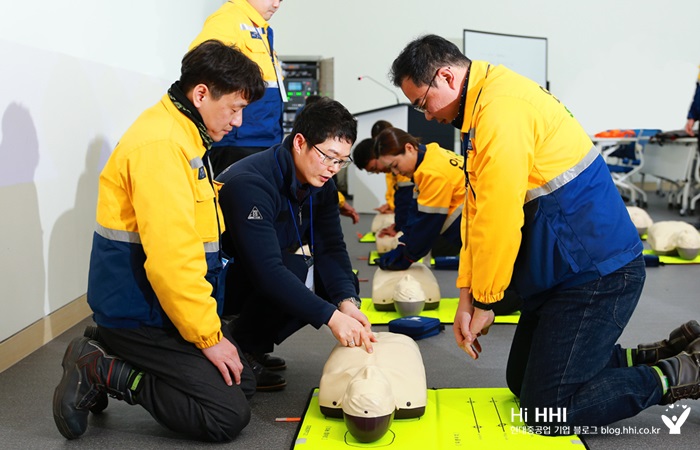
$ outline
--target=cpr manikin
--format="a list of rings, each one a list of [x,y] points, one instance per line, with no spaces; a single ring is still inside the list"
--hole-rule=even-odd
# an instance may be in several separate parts
[[[429,310],[436,309],[439,305],[441,295],[438,283],[433,273],[426,265],[417,263],[411,265],[408,269],[396,271],[377,269],[373,277],[372,296],[373,306],[380,311],[390,311],[395,309],[394,300],[396,288],[398,282],[408,274],[419,283],[425,297],[425,302],[424,309]]]
[[[407,272],[399,281],[395,286],[393,298],[395,307],[397,311],[402,317],[407,316],[419,315],[424,308],[426,297],[425,293],[420,282]]]
[[[324,367],[320,383],[318,399],[321,413],[328,417],[343,418],[350,434],[360,442],[372,442],[381,438],[389,429],[394,419],[416,418],[424,414],[427,401],[427,387],[424,367],[418,346],[412,339],[405,335],[386,332],[374,333],[378,340],[373,345],[374,351],[370,354],[362,347],[348,347],[338,344],[332,351]]]
[[[375,236],[376,247],[379,254],[382,254],[390,251],[396,248],[399,244],[399,237],[403,236],[403,232],[399,232],[394,235]]]
[[[652,249],[658,254],[663,255],[672,255],[677,252],[682,259],[689,260],[695,259],[700,251],[700,233],[691,224],[681,221],[664,221],[656,223],[649,228],[647,232],[647,240]]]
[[[370,228],[371,232],[376,234],[381,230],[390,226],[394,224],[395,218],[395,214],[390,213],[388,214],[378,214],[374,217]]]
[[[394,249],[398,244],[398,240],[402,233],[398,233],[394,235],[390,235],[378,236],[379,232],[383,229],[393,225],[395,220],[395,214],[392,213],[388,214],[377,214],[373,219],[371,226],[371,232],[375,234],[375,240],[378,253],[382,254]]]
[[[628,206],[627,210],[633,223],[637,229],[640,236],[642,236],[647,233],[647,231],[654,223],[652,219],[649,215],[644,209],[634,206]]]

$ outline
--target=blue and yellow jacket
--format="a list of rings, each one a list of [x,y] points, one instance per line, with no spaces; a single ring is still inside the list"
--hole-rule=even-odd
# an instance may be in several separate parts
[[[415,211],[415,202],[413,199],[413,191],[414,183],[410,178],[402,175],[389,172],[386,175],[386,180],[387,190],[385,196],[387,203],[395,213],[395,227],[396,231],[401,231],[408,222]]]
[[[98,325],[110,328],[176,327],[183,338],[201,348],[213,346],[221,340],[221,322],[217,311],[223,300],[217,281],[221,268],[219,253],[219,229],[220,211],[217,205],[215,192],[202,161],[205,148],[196,125],[177,109],[166,94],[160,102],[144,112],[124,134],[100,175],[96,227],[90,261],[88,283],[88,301]]]
[[[473,61],[467,86],[462,135],[467,154],[466,165],[469,186],[463,221],[463,242],[457,287],[469,287],[476,301],[487,304],[500,300],[509,283],[524,299],[553,288],[576,285],[611,273],[641,254],[642,244],[604,162],[584,130],[561,102],[534,82],[502,66],[492,66],[483,61]]]
[[[228,44],[235,44],[243,53],[260,66],[267,87],[263,98],[247,106],[243,112],[242,125],[234,129],[213,146],[262,147],[268,147],[281,143],[283,136],[282,124],[284,104],[278,82],[282,84],[280,64],[273,46],[273,31],[268,22],[245,0],[229,0],[207,18],[201,32],[190,45],[190,49],[209,39],[217,39]]]
[[[217,183],[223,183],[220,192],[220,201],[227,227],[231,232],[225,249],[231,257],[228,267],[226,302],[235,311],[247,302],[263,302],[317,328],[328,322],[342,299],[357,296],[354,276],[341,229],[337,190],[332,179],[319,188],[301,184],[296,177],[296,171],[291,152],[291,138],[287,138],[282,144],[248,157],[231,166],[217,177]],[[294,255],[300,246],[300,238],[303,244],[311,244],[317,285],[321,281],[330,297],[329,303],[309,290],[304,284],[308,268],[301,255]]]
[[[412,179],[414,183],[413,200],[416,204],[416,210],[404,229],[404,234],[399,240],[405,244],[405,252],[411,260],[417,260],[424,256],[430,251],[439,235],[442,235],[451,242],[460,243],[460,221],[465,199],[464,165],[464,157],[442,148],[436,143],[431,143],[426,145],[419,145],[416,168]]]

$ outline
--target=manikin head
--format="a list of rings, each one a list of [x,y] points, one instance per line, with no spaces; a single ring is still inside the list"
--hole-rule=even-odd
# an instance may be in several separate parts
[[[344,421],[351,435],[359,441],[365,443],[377,441],[384,436],[392,424],[396,408],[394,396],[391,385],[379,366],[366,366],[353,377],[348,384],[342,402],[342,406]]]

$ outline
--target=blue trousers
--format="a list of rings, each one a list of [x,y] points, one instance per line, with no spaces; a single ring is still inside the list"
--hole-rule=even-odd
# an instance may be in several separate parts
[[[563,416],[536,415],[535,411],[566,411],[566,426],[602,426],[633,416],[650,406],[658,404],[662,396],[660,381],[654,370],[647,366],[627,367],[624,349],[616,343],[637,305],[645,279],[644,261],[641,256],[607,276],[573,287],[550,291],[545,295],[525,300],[521,317],[514,336],[507,367],[507,382],[511,391],[520,398],[521,410],[528,410],[526,424],[532,426],[549,426],[551,432],[559,428]]]

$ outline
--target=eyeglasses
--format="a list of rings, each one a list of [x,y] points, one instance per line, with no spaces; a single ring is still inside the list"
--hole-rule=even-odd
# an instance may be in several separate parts
[[[337,166],[339,170],[347,167],[353,161],[351,157],[345,160],[331,157],[325,153],[315,145],[312,145],[319,153],[321,157],[321,163],[328,167]]]
[[[413,108],[417,111],[421,113],[425,113],[426,111],[426,102],[427,96],[432,85],[440,69],[441,68],[438,68],[435,73],[431,80],[425,93],[421,99],[418,103],[413,105]]]

